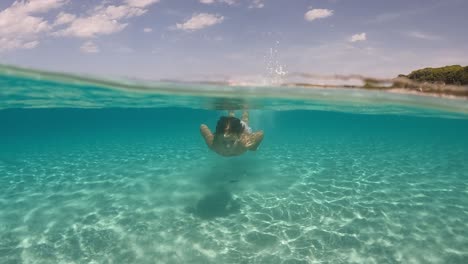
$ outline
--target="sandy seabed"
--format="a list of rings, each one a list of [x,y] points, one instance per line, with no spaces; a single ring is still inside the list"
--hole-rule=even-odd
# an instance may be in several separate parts
[[[184,148],[173,148],[176,142],[151,146],[119,143],[78,147],[72,150],[54,149],[45,155],[40,151],[29,151],[9,160],[0,160],[0,207],[0,258],[2,263],[398,263],[465,263],[468,258],[468,195],[466,154],[464,149],[445,149],[432,145],[411,145],[395,142],[379,143],[330,141],[330,142],[283,145],[273,147],[263,146],[258,152],[231,159],[219,157],[199,145],[184,144]],[[437,154],[432,151],[435,146],[440,150]]]

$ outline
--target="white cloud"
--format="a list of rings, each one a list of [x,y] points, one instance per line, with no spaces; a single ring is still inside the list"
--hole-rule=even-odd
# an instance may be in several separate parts
[[[36,40],[28,41],[21,39],[4,38],[0,38],[0,52],[18,49],[31,49],[36,47],[39,43],[40,42]]]
[[[218,3],[230,5],[230,6],[235,5],[239,3],[239,0],[199,0],[200,3],[209,5],[212,4]],[[248,5],[248,8],[262,8],[265,6],[264,2],[266,1],[264,0],[249,0],[247,1],[246,1]]]
[[[265,6],[264,1],[265,0],[253,0],[249,7],[250,8],[263,8]]]
[[[83,38],[91,38],[100,35],[109,35],[123,30],[128,24],[122,21],[123,20],[133,17],[141,16],[147,12],[146,7],[159,1],[157,0],[128,0],[122,5],[111,5],[105,6],[101,4],[92,10],[89,16],[75,18],[75,19],[69,22],[70,24],[65,28],[57,31],[54,35],[61,36],[67,36]]]
[[[76,16],[72,14],[61,12],[57,15],[55,22],[54,21],[54,25],[59,25],[68,24],[72,22],[72,21],[76,19]]]
[[[118,32],[124,29],[127,25],[127,23],[121,23],[114,19],[110,19],[104,16],[97,15],[85,18],[79,18],[72,22],[68,28],[58,31],[55,35],[62,36],[68,36],[86,38],[94,37],[98,35],[106,35]]]
[[[129,6],[143,8],[153,4],[159,2],[159,0],[126,0],[126,2]]]
[[[306,20],[311,21],[322,18],[325,18],[333,15],[333,10],[325,9],[313,9],[306,12],[304,16]]]
[[[49,32],[52,26],[42,17],[38,16],[38,14],[47,12],[63,5],[68,1],[64,0],[45,0],[39,1],[16,1],[9,7],[0,12],[0,52],[17,49],[30,49],[36,47],[39,43],[39,34]]]
[[[40,1],[36,0],[24,1],[20,1],[16,0],[9,8],[10,10],[14,10],[20,12],[32,14],[30,13],[43,13],[48,12],[48,11],[59,7],[69,1],[65,0],[44,0]]]
[[[229,5],[233,5],[236,4],[236,0],[219,0],[219,2],[224,3]]]
[[[36,41],[32,41],[24,43],[23,44],[23,48],[27,49],[31,49],[36,47],[39,43],[39,41],[34,40]]]
[[[424,33],[417,31],[411,31],[413,32],[408,32],[407,35],[413,38],[421,39],[426,40],[434,40],[441,39],[439,38],[441,37],[430,34]]]
[[[236,0],[199,0],[200,3],[205,4],[206,4],[223,3],[228,5],[232,5],[236,4]]]
[[[234,5],[236,2],[236,0],[219,0],[220,3],[222,3],[230,5]]]
[[[367,38],[366,33],[362,32],[364,33],[355,34],[350,37],[349,41],[352,42],[364,41],[368,39]]]
[[[134,17],[140,16],[146,13],[149,6],[160,1],[158,0],[123,0],[122,5],[109,5],[107,0],[90,10],[87,15],[78,17],[77,15],[63,12],[59,13],[53,22],[49,22],[41,13],[46,13],[52,10],[60,7],[71,1],[69,0],[16,0],[11,6],[0,12],[0,51],[7,51],[17,49],[30,49],[38,46],[40,37],[45,34],[51,34],[57,36],[67,36],[85,38],[89,38],[118,32],[124,29],[129,23],[124,20]]]
[[[178,29],[190,31],[198,30],[221,23],[224,19],[224,17],[222,16],[205,13],[201,13],[199,14],[195,14],[189,19],[185,22],[181,24],[176,24],[176,28]]]
[[[148,33],[153,31],[152,28],[147,27],[142,30],[146,33]]]
[[[91,41],[86,41],[80,48],[80,50],[84,53],[97,53],[99,52],[99,48],[98,47],[95,43]]]

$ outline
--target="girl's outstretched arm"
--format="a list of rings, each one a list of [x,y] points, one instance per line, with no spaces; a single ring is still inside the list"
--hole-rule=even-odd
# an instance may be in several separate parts
[[[209,148],[212,148],[213,144],[213,141],[214,137],[212,133],[208,127],[204,124],[203,123],[200,127],[200,132]]]
[[[253,133],[245,135],[245,137],[243,141],[245,147],[250,150],[253,151],[257,150],[258,147],[262,141],[264,136],[264,132],[262,131],[258,131]]]
[[[249,115],[248,111],[244,110],[242,116],[241,120],[247,124],[249,123]]]

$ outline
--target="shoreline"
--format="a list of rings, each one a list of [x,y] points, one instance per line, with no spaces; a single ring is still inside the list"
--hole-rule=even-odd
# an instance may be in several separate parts
[[[357,89],[365,91],[380,91],[395,94],[403,94],[439,98],[468,100],[468,86],[463,86],[446,85],[427,83],[421,83],[410,80],[406,78],[386,79],[374,79],[356,75],[350,76],[334,76],[330,79],[337,80],[352,80],[359,81],[360,84],[319,84],[314,84],[310,82],[285,82],[274,85],[267,85],[255,82],[221,81],[191,81],[169,80],[158,80],[150,81],[132,80],[106,79],[101,76],[87,76],[68,73],[63,73],[29,69],[14,66],[0,65],[0,76],[16,76],[36,80],[47,80],[51,81],[71,83],[75,85],[91,85],[104,88],[119,89],[136,92],[150,92],[187,94],[191,95],[194,91],[186,87],[194,84],[211,86],[213,89],[217,86],[236,87],[242,87],[251,91],[253,88],[270,89],[294,87],[324,89]],[[206,93],[212,95],[234,95],[225,90],[211,89]],[[178,83],[182,87],[166,87],[167,83],[177,85]]]
[[[406,94],[421,96],[435,97],[439,98],[456,99],[461,99],[468,100],[468,96],[460,96],[451,94],[435,93],[427,92],[423,92],[401,88],[391,88],[393,89],[383,90],[383,91],[391,93]]]
[[[386,92],[396,94],[403,94],[432,97],[452,99],[461,99],[468,100],[468,86],[458,86],[448,85],[442,86],[428,83],[406,82],[405,85],[413,85],[409,88],[401,87],[402,82],[394,81],[397,86],[389,86],[367,85],[347,85],[325,85],[321,84],[299,83],[287,83],[280,85],[286,87],[301,87],[308,88],[337,89],[354,89]],[[388,80],[382,80],[382,82],[388,83]]]

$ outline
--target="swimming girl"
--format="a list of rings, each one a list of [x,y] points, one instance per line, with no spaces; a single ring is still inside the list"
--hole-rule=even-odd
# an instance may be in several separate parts
[[[251,128],[248,126],[249,118],[248,112],[244,111],[242,115],[242,119],[240,120],[234,116],[234,112],[230,110],[228,116],[221,116],[217,123],[215,134],[213,135],[209,128],[204,123],[200,127],[200,131],[205,140],[205,141],[209,148],[218,154],[224,156],[237,156],[242,154],[249,150],[255,152],[263,139],[264,135],[263,131],[252,132]]]

